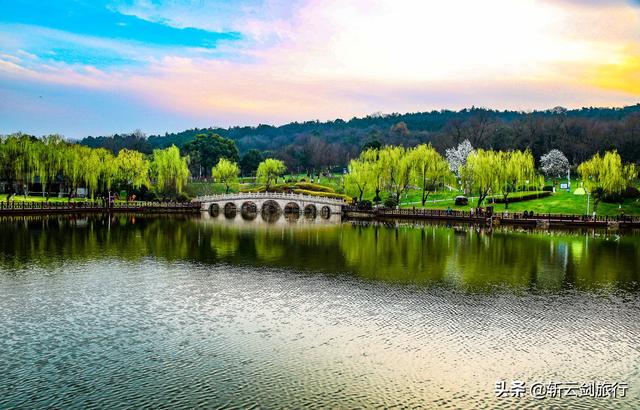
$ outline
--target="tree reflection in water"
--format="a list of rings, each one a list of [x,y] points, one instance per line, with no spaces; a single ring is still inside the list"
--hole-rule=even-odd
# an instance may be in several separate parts
[[[32,264],[44,266],[61,265],[68,260],[115,258],[142,262],[147,257],[170,261],[185,260],[208,264],[222,263],[357,275],[364,279],[416,285],[444,285],[468,291],[486,292],[495,288],[557,290],[575,287],[584,289],[637,288],[640,271],[640,235],[634,232],[625,234],[585,232],[516,231],[506,228],[486,232],[476,227],[393,223],[379,224],[341,223],[336,215],[328,219],[300,217],[300,213],[262,213],[251,219],[238,212],[232,219],[220,213],[217,217],[115,215],[109,218],[95,215],[82,217],[32,217],[0,219],[3,234],[0,238],[1,266],[10,271]]]

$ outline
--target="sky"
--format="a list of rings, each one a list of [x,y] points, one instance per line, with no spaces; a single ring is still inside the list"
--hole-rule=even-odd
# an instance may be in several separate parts
[[[640,103],[640,0],[240,0],[0,0],[0,135],[19,131],[37,135],[58,133],[71,138],[128,132],[138,129],[152,135],[198,127],[270,124],[278,125],[293,121],[345,119],[377,113],[410,112],[477,107],[523,110],[592,106],[622,106]]]

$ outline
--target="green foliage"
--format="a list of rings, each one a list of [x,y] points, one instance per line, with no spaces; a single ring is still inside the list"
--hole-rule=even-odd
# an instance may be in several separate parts
[[[348,173],[345,177],[345,186],[346,192],[358,198],[358,201],[362,201],[364,194],[370,192],[376,182],[372,180],[372,174],[373,170],[370,163],[361,159],[354,159],[349,162]]]
[[[421,189],[421,202],[423,208],[430,193],[434,191],[438,185],[452,182],[454,179],[449,167],[449,163],[430,145],[423,144],[416,147],[408,152],[407,159],[409,162],[411,174],[411,182]]]
[[[508,199],[509,203],[520,202],[526,201],[543,198],[551,196],[551,192],[545,191],[539,191],[535,192],[524,192],[519,195],[514,195]],[[493,199],[493,203],[498,203],[505,204],[506,209],[507,201],[504,197],[498,197]]]
[[[395,198],[391,197],[388,197],[384,202],[384,206],[388,208],[394,208],[398,206],[398,202]]]
[[[188,157],[181,157],[177,147],[172,146],[163,150],[154,150],[151,168],[152,174],[156,180],[156,187],[159,192],[172,193],[181,193],[184,186],[187,182],[189,176],[188,161]]]
[[[594,201],[594,211],[595,213],[600,202],[606,194],[616,194],[622,192],[637,176],[637,172],[634,164],[623,165],[620,155],[616,150],[607,152],[602,157],[598,152],[590,159],[582,163],[578,168],[578,173],[582,176],[585,187],[593,197]]]
[[[333,188],[321,185],[311,183],[301,182],[296,183],[274,184],[269,187],[269,192],[275,192],[279,193],[288,192],[293,192],[297,190],[301,190],[309,192],[333,194],[336,193]],[[265,185],[242,190],[242,192],[268,192]]]
[[[249,175],[257,170],[260,163],[263,159],[263,155],[258,149],[252,149],[245,153],[240,161],[240,167],[243,175]]]
[[[486,150],[478,149],[470,154],[467,159],[467,163],[461,168],[460,173],[463,183],[473,192],[477,193],[478,197],[477,206],[481,206],[484,200],[491,191],[499,192],[501,188],[500,180],[497,177],[496,172],[501,166],[501,155],[493,150]]]
[[[223,183],[228,194],[231,186],[237,184],[240,170],[237,164],[228,160],[222,157],[216,165],[212,170],[212,176],[216,182]]]
[[[640,146],[637,142],[637,130],[640,123],[640,104],[621,108],[587,108],[572,110],[549,110],[532,112],[502,111],[479,108],[464,109],[457,111],[444,110],[401,114],[373,115],[348,120],[295,122],[279,126],[264,125],[223,128],[190,129],[181,132],[152,136],[145,140],[134,136],[122,136],[87,138],[81,142],[94,147],[104,147],[117,152],[122,148],[138,149],[149,154],[151,149],[164,148],[175,145],[181,148],[200,134],[214,133],[234,141],[241,153],[256,149],[283,160],[290,169],[320,169],[323,162],[344,167],[361,152],[370,148],[379,149],[385,145],[398,145],[413,146],[430,142],[441,154],[468,138],[476,148],[502,150],[524,149],[529,146],[536,159],[554,149],[561,149],[571,165],[578,164],[598,152],[602,152],[614,146],[619,148],[623,161],[637,163],[640,159]],[[394,125],[405,123],[408,134],[401,132]],[[318,144],[316,137],[328,144]],[[380,144],[367,144],[375,140]],[[203,168],[203,175],[210,168]]]
[[[191,141],[185,144],[182,150],[182,153],[189,156],[190,160],[189,168],[192,175],[199,177],[205,176],[206,170],[212,169],[222,157],[236,164],[239,160],[239,153],[234,141],[213,133],[199,134]]]
[[[149,162],[141,152],[125,149],[120,150],[120,151],[115,159],[114,164],[117,174],[116,179],[120,181],[124,184],[132,187],[136,189],[143,186],[150,187],[149,176],[149,172],[150,166]]]
[[[309,191],[322,192],[331,193],[335,193],[335,190],[333,188],[317,184],[305,182],[298,182],[293,184],[293,188],[305,190]]]
[[[286,170],[284,163],[280,160],[275,159],[271,158],[267,158],[259,164],[257,171],[257,178],[256,178],[259,183],[264,183],[266,191],[269,191],[272,183],[276,182],[278,177],[284,174]]]
[[[324,197],[328,198],[341,199],[347,202],[351,202],[351,197],[347,195],[335,193],[315,191],[308,190],[302,189],[293,189],[293,193],[314,196]]]
[[[502,151],[497,153],[497,161],[494,173],[497,179],[497,184],[503,196],[503,201],[508,209],[508,195],[516,191],[517,187],[525,184],[529,181],[533,181],[535,177],[535,171],[534,158],[529,150],[523,151],[516,150],[514,151]]]
[[[397,201],[399,201],[403,192],[406,190],[409,184],[412,171],[412,160],[403,146],[386,146],[381,149],[379,159],[382,167],[384,171],[383,178],[389,191],[393,194]]]

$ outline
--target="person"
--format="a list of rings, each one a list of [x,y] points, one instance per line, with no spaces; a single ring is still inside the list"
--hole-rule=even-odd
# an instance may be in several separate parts
[[[447,215],[452,215],[452,208],[449,206],[447,209]]]
[[[473,218],[474,214],[474,209],[472,206],[470,209],[470,217]]]

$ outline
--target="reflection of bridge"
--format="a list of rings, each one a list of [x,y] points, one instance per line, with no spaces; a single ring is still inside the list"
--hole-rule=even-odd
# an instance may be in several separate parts
[[[200,202],[202,211],[207,211],[213,215],[223,212],[227,215],[235,215],[238,211],[243,214],[248,213],[266,212],[271,213],[303,213],[307,215],[314,215],[319,214],[326,218],[332,214],[340,214],[345,203],[339,199],[297,194],[279,193],[273,193],[265,192],[263,193],[244,193],[203,196],[195,198],[193,202]]]

